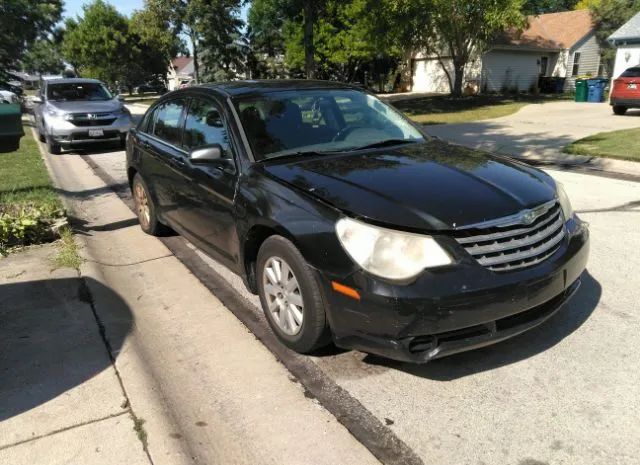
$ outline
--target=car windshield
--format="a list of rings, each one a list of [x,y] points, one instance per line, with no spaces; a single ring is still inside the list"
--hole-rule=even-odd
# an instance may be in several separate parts
[[[367,147],[397,145],[424,141],[424,136],[399,113],[373,96],[357,90],[343,89],[317,89],[315,90],[283,91],[268,92],[261,95],[236,99],[235,105],[255,156],[256,160],[261,160],[302,154],[356,150]]]
[[[47,87],[47,98],[51,101],[105,101],[114,98],[103,85],[98,83],[83,82],[81,83],[71,83],[49,84]]]

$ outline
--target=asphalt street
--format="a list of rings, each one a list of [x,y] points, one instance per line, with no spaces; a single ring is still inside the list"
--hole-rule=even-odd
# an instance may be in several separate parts
[[[579,292],[560,313],[536,329],[498,345],[450,357],[420,366],[393,362],[355,351],[334,351],[310,359],[326,374],[390,429],[426,463],[445,465],[511,464],[515,465],[586,464],[637,464],[640,451],[640,359],[636,354],[640,346],[640,277],[640,183],[562,171],[548,172],[564,184],[579,215],[589,222],[592,236],[590,261]],[[126,185],[125,152],[102,151],[78,154],[114,180],[112,188],[123,191]],[[261,318],[257,299],[246,292],[239,279],[197,250],[207,264],[227,281],[230,290],[247,297],[247,306]]]

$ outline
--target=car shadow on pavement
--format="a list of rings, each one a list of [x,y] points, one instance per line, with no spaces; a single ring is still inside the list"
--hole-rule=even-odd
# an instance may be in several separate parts
[[[133,317],[129,308],[118,294],[96,281],[79,277],[0,284],[0,400],[0,422],[21,414],[46,403],[80,386],[105,370],[111,369],[112,363],[92,307],[92,296],[96,292],[109,301],[109,345],[111,354],[118,354],[126,337],[133,326]]]
[[[362,360],[366,363],[400,370],[413,375],[438,381],[448,381],[494,369],[530,358],[551,348],[578,329],[591,315],[600,301],[603,288],[586,270],[582,276],[582,284],[576,293],[557,314],[539,326],[511,339],[487,347],[450,356],[421,365],[390,361],[373,355],[368,355]]]

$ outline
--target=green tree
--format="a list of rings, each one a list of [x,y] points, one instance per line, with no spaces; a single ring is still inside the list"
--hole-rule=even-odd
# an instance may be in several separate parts
[[[496,35],[510,27],[524,25],[525,19],[521,13],[522,5],[522,0],[432,0],[432,21],[431,36],[426,38],[423,49],[433,51],[439,58],[442,65],[445,57],[450,57],[453,64],[454,77],[450,76],[445,65],[443,68],[447,74],[454,97],[462,96],[462,90],[465,66],[476,56],[485,52]]]
[[[240,17],[240,9],[245,0],[150,0],[167,15],[175,33],[181,33],[187,36],[194,60],[194,77],[197,83],[201,80],[201,74],[200,66],[201,62],[205,64],[205,73],[207,77],[232,77],[242,65],[243,45],[241,39],[241,31],[243,23]]]
[[[139,49],[136,44],[131,43],[127,18],[119,13],[114,7],[101,0],[95,0],[90,4],[83,6],[83,16],[76,19],[69,19],[66,24],[67,28],[62,45],[62,51],[64,56],[74,67],[80,75],[99,79],[113,85],[127,74],[132,65],[138,61],[139,55]]]
[[[602,49],[602,59],[608,70],[612,70],[616,52],[607,39],[612,34],[638,12],[640,12],[640,0],[601,0],[591,4],[590,8],[594,25],[596,29],[596,37]]]
[[[574,9],[579,0],[525,0],[522,12],[528,15],[536,15],[548,13],[567,11]]]
[[[36,40],[45,38],[52,30],[61,17],[62,12],[63,0],[1,0],[0,5],[0,78],[3,78],[7,70],[13,69],[22,57],[26,49],[32,45]]]
[[[63,60],[59,45],[53,40],[49,38],[45,38],[37,40],[31,44],[24,54],[21,60],[22,70],[28,73],[35,74],[60,74],[66,68]]]

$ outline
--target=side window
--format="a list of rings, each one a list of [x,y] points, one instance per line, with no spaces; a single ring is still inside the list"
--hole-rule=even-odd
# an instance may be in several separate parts
[[[227,159],[232,157],[230,146],[228,131],[222,116],[216,104],[212,102],[200,99],[194,99],[191,104],[187,114],[185,123],[184,144],[187,149],[194,149],[205,145],[218,144],[222,147],[224,155]]]
[[[173,145],[180,146],[182,137],[181,124],[181,118],[184,106],[184,100],[176,100],[165,103],[156,110],[156,116],[152,134],[157,137]]]
[[[148,111],[140,123],[138,127],[138,131],[145,133],[151,133],[153,126],[153,122],[155,115],[157,112],[158,108],[154,108],[152,111]]]

